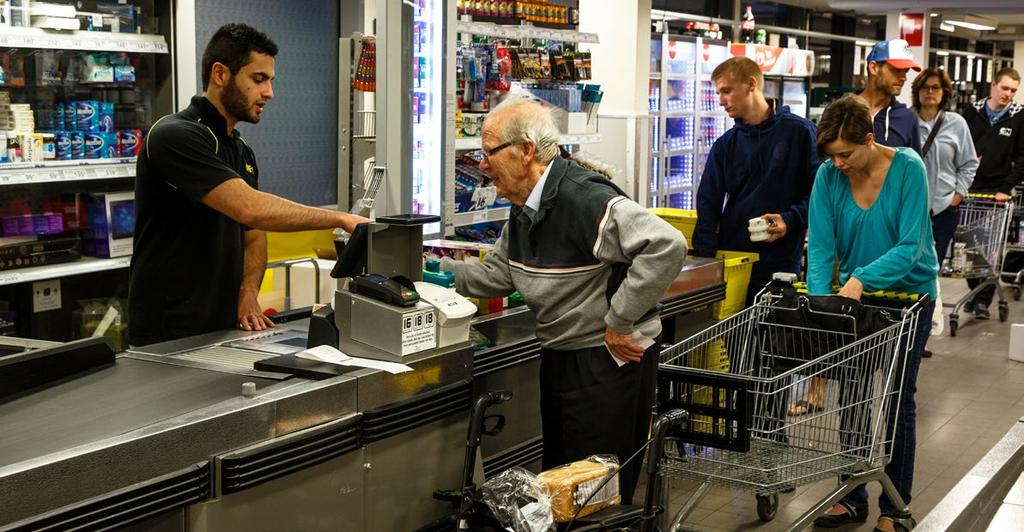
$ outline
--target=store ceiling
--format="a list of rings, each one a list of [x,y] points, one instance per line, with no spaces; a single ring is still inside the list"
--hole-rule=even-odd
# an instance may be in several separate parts
[[[952,11],[969,12],[973,14],[1024,14],[1024,4],[1019,0],[977,0],[969,2],[962,0],[811,0],[804,2],[799,2],[803,5],[816,8],[849,11],[860,13],[878,13],[894,11],[923,10]]]
[[[980,16],[997,20],[1000,30],[985,35],[1002,34],[997,36],[1004,38],[1016,38],[1012,34],[1020,35],[1024,34],[1024,3],[1020,0],[841,0],[803,0],[792,4],[819,10],[850,11],[860,14],[881,14],[896,11],[924,11],[944,13],[961,13]],[[784,3],[791,3],[787,0],[783,0]],[[977,36],[982,34],[973,32]]]

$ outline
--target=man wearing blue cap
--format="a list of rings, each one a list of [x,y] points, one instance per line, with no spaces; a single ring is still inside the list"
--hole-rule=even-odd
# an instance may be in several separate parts
[[[874,122],[874,134],[876,142],[893,148],[910,147],[920,154],[921,150],[920,140],[917,131],[918,119],[915,113],[904,104],[896,99],[905,84],[909,70],[920,72],[921,68],[913,58],[908,43],[901,39],[879,42],[872,49],[867,58],[868,79],[865,90],[859,95],[868,102]]]

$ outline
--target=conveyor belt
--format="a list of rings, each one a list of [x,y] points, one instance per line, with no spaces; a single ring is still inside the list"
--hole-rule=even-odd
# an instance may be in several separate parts
[[[219,346],[213,346],[171,356],[176,359],[202,363],[215,364],[245,370],[252,370],[257,361],[263,360],[274,356],[274,354]]]
[[[276,381],[247,376],[131,359],[121,357],[114,366],[40,391],[0,405],[3,436],[0,440],[0,467],[112,437],[164,420],[209,406],[239,395],[242,382],[255,382],[259,389]]]

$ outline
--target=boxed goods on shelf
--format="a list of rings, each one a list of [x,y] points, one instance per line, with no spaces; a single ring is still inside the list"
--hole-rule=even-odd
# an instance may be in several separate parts
[[[117,193],[93,194],[86,196],[85,207],[87,226],[83,234],[83,251],[85,255],[96,257],[108,258],[131,255],[135,223],[134,191]]]
[[[47,239],[43,240],[33,239],[19,243],[6,245],[0,245],[0,271],[28,267],[48,265],[74,261],[81,258],[81,240],[76,236]]]

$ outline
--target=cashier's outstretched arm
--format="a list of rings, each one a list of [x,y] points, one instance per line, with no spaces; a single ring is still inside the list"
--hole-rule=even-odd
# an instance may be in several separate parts
[[[267,193],[252,188],[240,178],[226,180],[206,194],[200,201],[206,205],[222,213],[235,221],[254,229],[283,232],[340,228],[348,232],[354,231],[356,225],[370,220],[347,213],[307,206]]]
[[[274,322],[264,315],[257,298],[267,266],[267,237],[264,231],[253,229],[245,232],[245,246],[243,266],[243,277],[239,291],[237,311],[238,327],[247,331],[253,330],[258,331],[274,327]]]

